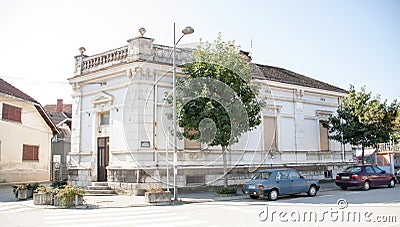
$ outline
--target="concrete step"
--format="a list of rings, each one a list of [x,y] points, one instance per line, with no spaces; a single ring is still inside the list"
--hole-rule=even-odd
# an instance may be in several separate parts
[[[114,196],[117,194],[85,194],[85,196]]]
[[[108,186],[108,183],[106,182],[92,182],[92,186]]]
[[[84,191],[87,193],[84,195],[96,195],[103,194],[114,195],[115,193],[115,191],[113,190],[89,190],[91,189]]]
[[[111,190],[112,188],[108,186],[88,186],[88,189],[91,190]]]

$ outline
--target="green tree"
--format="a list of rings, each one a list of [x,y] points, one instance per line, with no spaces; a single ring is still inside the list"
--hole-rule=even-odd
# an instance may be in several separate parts
[[[397,101],[397,105],[394,109],[396,110],[396,116],[394,120],[394,129],[391,135],[391,136],[393,143],[395,143],[399,142],[400,138],[400,115],[399,104]],[[392,104],[393,106],[393,103]]]
[[[220,33],[218,38],[213,45],[208,43],[199,46],[193,51],[194,62],[183,65],[183,72],[187,75],[183,78],[180,78],[177,83],[177,123],[183,130],[182,134],[185,138],[198,141],[209,146],[216,146],[220,145],[222,149],[224,172],[224,186],[228,186],[227,178],[226,147],[237,142],[242,134],[252,130],[261,123],[261,113],[263,102],[258,96],[259,87],[251,83],[252,73],[252,69],[250,64],[246,57],[239,52],[239,47],[235,46],[234,42],[223,42]]]
[[[352,85],[350,87],[348,96],[342,99],[342,103],[337,110],[337,115],[330,117],[328,122],[324,125],[329,129],[330,138],[344,143],[348,143],[354,146],[362,146],[362,163],[364,163],[364,147],[376,147],[378,143],[389,142],[394,130],[396,116],[397,116],[398,105],[396,100],[390,105],[388,105],[386,99],[382,104],[379,97],[372,97],[371,93],[367,93],[364,86],[358,93]]]

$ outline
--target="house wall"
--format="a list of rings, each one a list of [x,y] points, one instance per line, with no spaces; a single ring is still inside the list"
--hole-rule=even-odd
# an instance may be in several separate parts
[[[0,174],[0,181],[11,182],[50,181],[50,161],[52,132],[33,104],[21,100],[6,96],[0,96],[0,135],[1,147]],[[3,120],[1,115],[3,103],[15,106],[22,108],[21,123],[11,121]],[[23,148],[23,144],[34,145],[39,146],[39,161],[22,161]]]
[[[125,182],[142,182],[151,178],[160,180],[163,176],[157,169],[165,169],[173,164],[172,122],[165,116],[171,113],[171,107],[165,103],[165,93],[171,92],[172,86],[171,65],[153,61],[128,61],[112,65],[112,62],[96,68],[77,71],[75,77],[68,79],[74,90],[72,137],[69,168],[71,172],[71,182],[81,186],[89,185],[91,181],[97,181],[97,137],[110,137],[109,150],[108,181]],[[318,164],[327,165],[351,161],[352,156],[344,151],[350,152],[350,148],[329,140],[329,151],[321,152],[319,121],[325,120],[337,110],[338,98],[346,94],[264,80],[252,80],[261,86],[260,98],[267,98],[267,105],[262,111],[262,117],[275,117],[277,125],[276,135],[277,147],[272,153],[265,147],[263,123],[252,131],[242,135],[238,143],[228,148],[228,164],[232,169],[236,166],[247,166],[255,169],[271,165],[280,166],[288,165],[307,166]],[[218,181],[221,176],[222,155],[220,147],[208,147],[204,144],[201,151],[185,150],[183,140],[178,140],[178,154],[177,161],[182,171],[177,183],[182,186],[186,185],[186,176],[195,174],[196,170],[203,167],[211,170],[212,174],[204,177],[210,181]],[[99,126],[99,113],[110,112],[110,123],[106,126]],[[77,65],[82,64],[82,58],[77,56]],[[143,171],[152,177],[146,178],[142,173]],[[176,76],[182,76],[178,67]],[[87,59],[98,59],[98,55]],[[183,56],[177,59],[183,60]],[[104,70],[94,70],[100,68]]]

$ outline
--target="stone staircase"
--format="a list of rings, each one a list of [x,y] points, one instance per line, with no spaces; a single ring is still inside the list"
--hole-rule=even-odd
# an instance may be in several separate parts
[[[92,182],[92,186],[88,186],[88,188],[86,191],[86,196],[103,196],[112,195],[116,195],[115,191],[109,186],[107,182]]]

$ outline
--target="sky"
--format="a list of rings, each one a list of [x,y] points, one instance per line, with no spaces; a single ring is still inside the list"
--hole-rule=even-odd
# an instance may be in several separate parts
[[[400,0],[337,0],[333,1],[312,0],[240,1],[236,0],[224,1],[154,1],[114,0],[110,1],[96,0],[34,0],[0,0],[0,77],[26,93],[44,105],[55,104],[57,99],[64,99],[64,103],[72,103],[72,90],[67,79],[74,76],[75,61],[74,56],[79,54],[78,48],[82,46],[86,48],[86,55],[93,55],[127,45],[127,39],[139,36],[138,29],[143,26],[147,31],[145,36],[155,39],[154,43],[173,46],[173,23],[176,22],[177,36],[181,29],[189,25],[196,31],[180,40],[182,44],[197,42],[201,39],[211,42],[217,38],[219,31],[225,41],[233,41],[244,50],[251,51],[253,62],[287,69],[347,90],[351,83],[358,91],[363,86],[374,95],[380,95],[382,100],[400,99]]]

